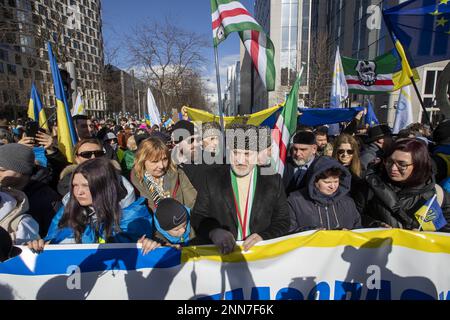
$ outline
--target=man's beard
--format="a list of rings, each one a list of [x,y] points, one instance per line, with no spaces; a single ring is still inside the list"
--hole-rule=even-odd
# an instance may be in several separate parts
[[[304,160],[298,160],[294,158],[292,158],[293,162],[298,166],[303,166],[310,161],[310,159]]]

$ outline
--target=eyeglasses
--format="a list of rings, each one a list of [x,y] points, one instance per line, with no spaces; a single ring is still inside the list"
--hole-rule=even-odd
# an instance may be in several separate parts
[[[91,159],[93,155],[96,158],[101,157],[105,155],[105,151],[101,150],[97,150],[95,151],[86,151],[78,153],[77,156],[79,156],[86,159]]]
[[[413,163],[409,164],[404,163],[400,162],[400,163],[391,159],[387,159],[385,162],[385,166],[390,168],[391,167],[395,164],[397,168],[401,171],[403,171],[407,170],[408,167],[413,165]]]
[[[337,152],[338,155],[344,155],[342,154],[347,153],[348,155],[352,155],[354,154],[354,150],[351,149],[347,150],[343,149],[339,149]]]

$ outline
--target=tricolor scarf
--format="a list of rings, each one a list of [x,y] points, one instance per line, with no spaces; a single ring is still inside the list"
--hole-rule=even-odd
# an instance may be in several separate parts
[[[249,186],[246,197],[246,203],[245,208],[240,208],[240,198],[238,186],[237,177],[231,168],[231,178],[234,200],[238,223],[237,228],[238,232],[237,241],[244,241],[250,234],[250,223],[251,213],[256,186],[257,180],[257,167],[255,167],[251,175]]]

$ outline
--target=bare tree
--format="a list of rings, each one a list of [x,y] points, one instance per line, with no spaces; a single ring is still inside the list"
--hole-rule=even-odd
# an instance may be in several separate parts
[[[145,82],[149,83],[157,91],[155,99],[160,99],[159,104],[164,111],[170,112],[173,107],[181,107],[184,101],[186,92],[186,84],[193,80],[192,76],[207,60],[201,55],[201,49],[207,47],[209,43],[205,37],[194,32],[187,31],[177,26],[171,22],[167,17],[163,23],[155,22],[141,25],[134,28],[132,36],[127,39],[127,45],[130,55],[130,63],[139,70],[143,77]]]
[[[333,68],[332,67],[332,55],[330,51],[330,46],[329,39],[326,33],[320,31],[312,40],[312,48],[310,68],[309,87],[309,97],[305,100],[305,105],[313,107],[314,106],[319,106],[328,105],[329,101]]]

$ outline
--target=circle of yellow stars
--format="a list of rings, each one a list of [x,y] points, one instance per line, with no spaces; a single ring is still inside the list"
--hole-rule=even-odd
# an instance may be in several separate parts
[[[449,5],[448,3],[450,0],[441,0],[437,5],[435,11],[430,13],[431,15],[436,16],[436,17],[441,15],[445,13],[439,11],[439,6],[442,5]],[[436,19],[437,27],[441,27],[445,28],[445,27],[449,21],[449,20],[443,16],[438,19]],[[450,35],[450,30],[449,30],[446,32],[445,33]]]

